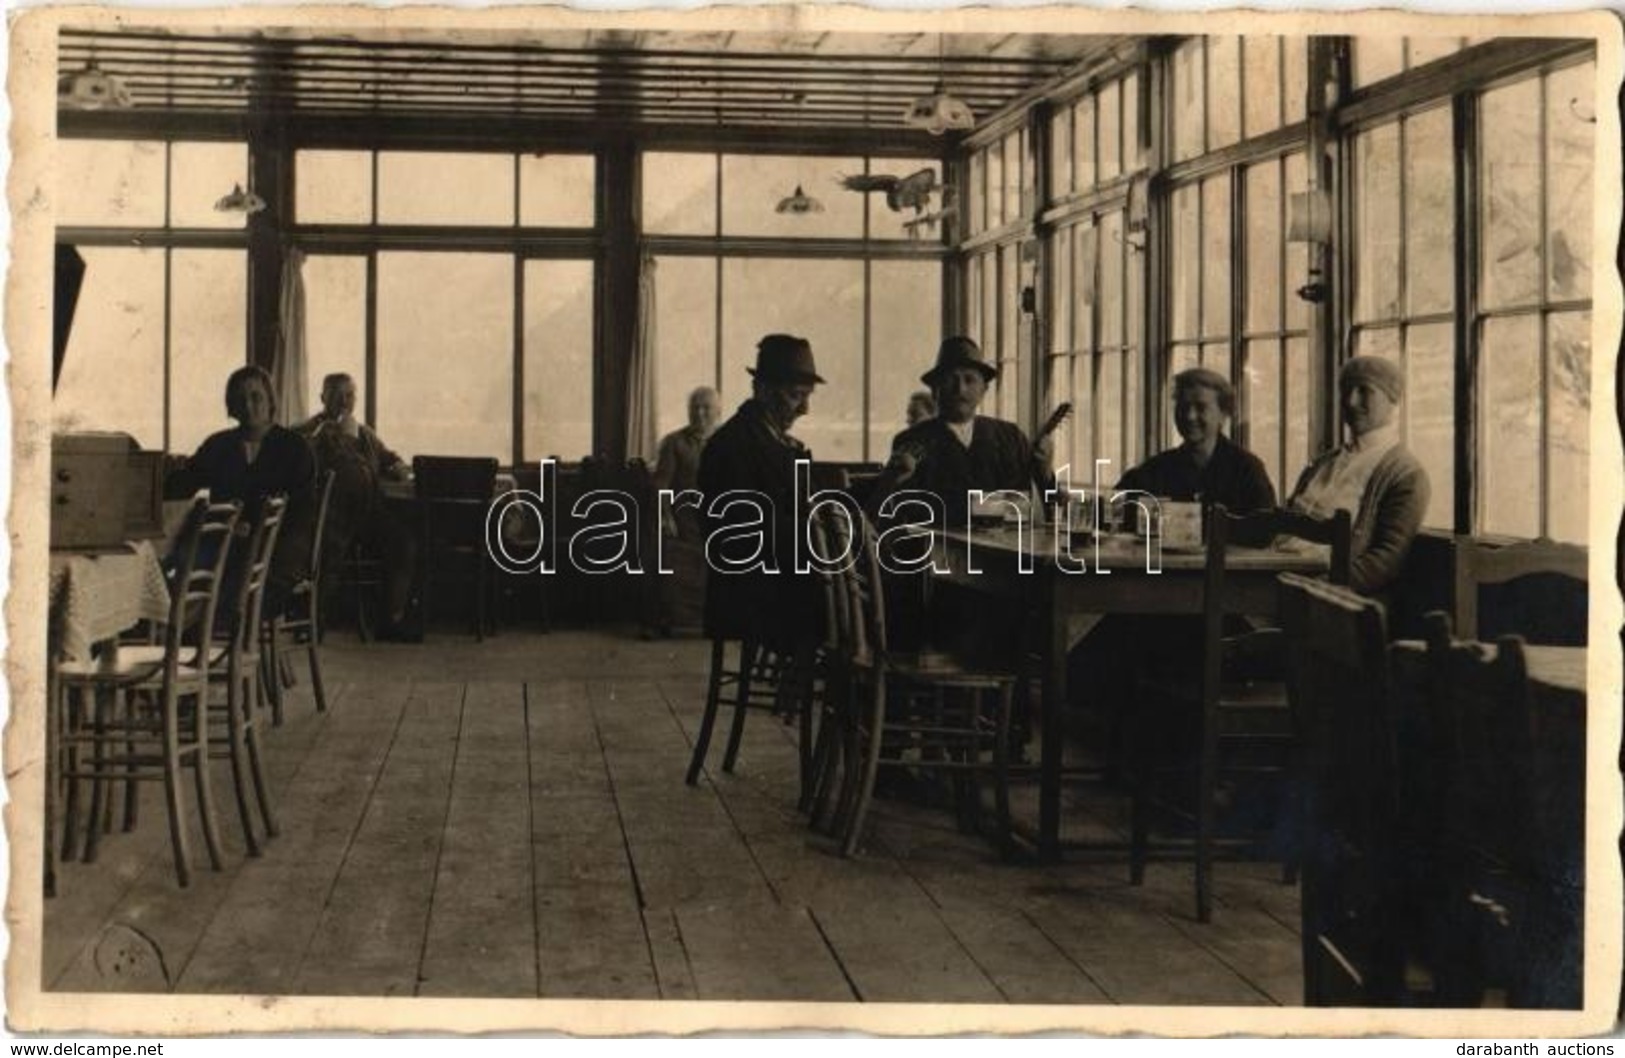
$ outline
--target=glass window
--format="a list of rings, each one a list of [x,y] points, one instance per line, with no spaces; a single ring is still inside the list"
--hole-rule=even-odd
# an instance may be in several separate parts
[[[164,376],[165,250],[121,247],[81,247],[86,266],[62,368],[52,400],[53,431],[121,431],[132,435],[144,449],[164,449]],[[215,396],[219,417],[223,417],[224,377],[216,387],[207,387]]]
[[[1278,498],[1284,499],[1282,447],[1280,434],[1282,423],[1281,405],[1283,386],[1281,366],[1280,342],[1275,339],[1247,341],[1245,348],[1246,364],[1243,374],[1244,401],[1237,421],[1233,427],[1234,432],[1263,463],[1271,481],[1277,488]]]
[[[1230,221],[1231,212],[1229,172],[1203,180],[1201,189],[1203,282],[1202,297],[1202,334],[1206,337],[1219,337],[1227,334],[1230,328],[1231,312],[1230,300],[1232,275]]]
[[[754,364],[756,343],[768,333],[788,333],[806,337],[812,345],[820,375],[828,381],[812,395],[810,414],[796,423],[793,433],[811,448],[814,458],[823,461],[861,461],[866,433],[863,417],[863,385],[864,273],[861,261],[772,258],[726,259],[723,271],[723,392],[725,408],[733,406],[750,392],[746,367]]]
[[[1172,320],[1171,337],[1176,339],[1194,337],[1198,334],[1200,296],[1200,240],[1199,185],[1190,184],[1175,189],[1172,194],[1172,217],[1173,223],[1172,246]]]
[[[1540,143],[1540,78],[1530,79],[1485,93],[1481,102],[1480,120],[1483,222],[1480,229],[1483,242],[1480,301],[1487,308],[1526,303],[1537,298],[1541,287],[1540,151],[1531,146]]]
[[[1490,319],[1483,324],[1479,382],[1482,396],[1480,407],[1484,420],[1480,427],[1479,468],[1482,478],[1479,527],[1482,531],[1531,538],[1540,534],[1540,478],[1542,438],[1540,396],[1539,320],[1531,315]]]
[[[1424,525],[1450,529],[1454,519],[1454,483],[1455,361],[1453,324],[1445,322],[1415,325],[1408,328],[1405,339],[1405,399],[1401,407],[1406,444],[1426,469],[1431,487],[1430,504],[1424,515]]]
[[[556,154],[526,153],[519,156],[520,200],[520,224],[526,226],[587,228],[595,225],[595,190],[596,158],[589,154]]]
[[[1547,535],[1559,540],[1581,542],[1588,540],[1589,446],[1591,375],[1590,312],[1568,312],[1551,315],[1548,326],[1548,402],[1546,443],[1549,469]]]
[[[241,250],[173,249],[172,253],[170,292],[170,447],[176,451],[192,451],[209,434],[227,426],[223,402],[224,383],[232,371],[248,362],[246,252]],[[278,416],[286,424],[286,415]]]
[[[1247,315],[1245,330],[1250,333],[1275,331],[1281,326],[1283,285],[1281,270],[1281,257],[1284,244],[1282,228],[1281,167],[1278,162],[1270,161],[1247,168],[1245,178],[1246,211]]]
[[[1355,316],[1358,320],[1394,319],[1399,315],[1400,214],[1395,207],[1400,195],[1399,127],[1396,121],[1362,133],[1355,140],[1356,287]]]
[[[589,260],[525,260],[524,265],[524,358],[523,457],[527,462],[555,455],[568,462],[593,451],[593,350],[594,264]]]
[[[1174,52],[1172,61],[1173,131],[1174,159],[1180,161],[1198,156],[1205,151],[1204,103],[1204,51],[1202,38],[1195,38],[1184,43]]]
[[[1208,130],[1207,149],[1211,151],[1233,144],[1240,139],[1242,118],[1241,109],[1242,92],[1240,58],[1240,38],[1233,36],[1207,37],[1208,48],[1206,93]]]
[[[295,155],[295,211],[298,222],[306,224],[367,224],[372,222],[372,154],[366,151],[300,150]]]
[[[170,226],[204,228],[245,228],[247,214],[239,212],[222,212],[214,208],[216,202],[237,187],[247,188],[249,184],[247,146],[241,143],[177,143],[171,145]]]
[[[1145,165],[1144,148],[1144,131],[1140,118],[1140,104],[1139,77],[1137,73],[1132,73],[1123,78],[1122,85],[1124,171],[1132,173],[1143,169]]]
[[[1547,213],[1546,293],[1553,300],[1587,299],[1591,297],[1592,218],[1595,122],[1587,117],[1595,114],[1596,63],[1588,62],[1550,74],[1546,90],[1546,180],[1545,197]]]
[[[165,220],[165,145],[161,142],[64,139],[55,141],[57,182],[57,224],[64,226],[114,226],[163,227]]]
[[[1062,107],[1053,114],[1050,122],[1051,166],[1050,180],[1052,197],[1063,197],[1073,190],[1073,149],[1072,140],[1073,126],[1072,121],[1074,110],[1069,107]]]
[[[385,224],[428,225],[493,225],[510,226],[514,224],[514,156],[507,154],[381,151],[378,155],[378,221]]]
[[[875,294],[870,303],[869,440],[867,459],[883,462],[889,455],[893,435],[904,427],[908,395],[924,387],[919,378],[935,350],[929,337],[940,332],[942,268],[936,261],[874,261],[870,266],[870,281]]]
[[[1441,107],[1407,117],[1404,122],[1404,200],[1405,273],[1407,312],[1412,316],[1450,311],[1454,303],[1454,191],[1451,112],[1448,107]]]
[[[1407,48],[1407,69],[1413,69],[1456,53],[1464,47],[1464,38],[1456,37],[1413,37],[1406,38]]]
[[[1285,86],[1284,107],[1284,121],[1288,125],[1305,119],[1308,89],[1307,48],[1307,38],[1300,36],[1283,37],[1283,70]]]
[[[1122,173],[1122,107],[1119,82],[1113,81],[1099,91],[1097,101],[1099,121],[1098,148],[1098,175],[1101,182],[1108,182]]]
[[[665,256],[654,259],[656,299],[656,358],[657,429],[660,437],[687,424],[687,396],[696,386],[718,386],[716,359],[717,325],[717,263],[714,257]]]
[[[717,203],[717,158],[714,154],[645,152],[641,155],[642,178],[642,228],[650,233],[680,235],[715,235],[718,230]]]
[[[512,458],[513,390],[513,257],[507,254],[432,252],[379,252],[377,259],[377,428],[405,458],[418,454],[493,456],[505,462]],[[454,361],[457,370],[445,370]]]
[[[885,192],[856,193],[840,186],[844,176],[864,174],[864,159],[802,156],[725,155],[722,160],[723,235],[774,236],[863,237],[865,199],[872,197],[880,199],[880,212],[888,212]],[[797,187],[823,204],[823,211],[803,214],[775,212],[779,201],[792,195]],[[874,174],[904,177],[923,167],[915,163],[898,163]],[[906,207],[900,205],[889,213],[894,217]]]
[[[1242,45],[1245,106],[1243,133],[1248,139],[1281,127],[1281,38],[1270,36],[1243,37]]]
[[[966,204],[968,233],[974,235],[986,230],[987,226],[988,197],[986,191],[986,154],[982,150],[971,154],[969,165],[969,185]]]
[[[1361,36],[1351,40],[1352,60],[1352,79],[1355,88],[1364,87],[1400,73],[1404,70],[1404,37],[1373,37]]]
[[[362,256],[311,255],[303,263],[306,323],[306,353],[308,372],[307,406],[312,412],[320,406],[320,391],[324,376],[331,373],[348,373],[354,381],[357,391],[357,415],[363,414],[366,406],[366,310],[368,259]]]
[[[1074,123],[1075,164],[1074,187],[1080,191],[1087,191],[1097,184],[1095,101],[1093,95],[1086,95],[1076,105]]]

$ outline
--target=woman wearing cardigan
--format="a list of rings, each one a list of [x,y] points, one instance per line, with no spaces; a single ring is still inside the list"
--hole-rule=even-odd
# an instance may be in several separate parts
[[[1352,513],[1351,588],[1372,596],[1385,594],[1400,571],[1425,514],[1431,494],[1425,469],[1400,441],[1395,413],[1403,397],[1403,374],[1397,363],[1374,356],[1356,356],[1345,363],[1338,377],[1342,413],[1351,436],[1348,443],[1321,456],[1303,472],[1287,504],[1290,508],[1319,517],[1329,517],[1336,509],[1348,509]]]

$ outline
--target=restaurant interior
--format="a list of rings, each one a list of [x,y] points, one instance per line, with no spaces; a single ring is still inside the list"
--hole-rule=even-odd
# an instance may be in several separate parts
[[[1242,36],[994,28],[916,13],[845,28],[742,12],[735,28],[656,23],[220,25],[130,13],[57,30],[50,574],[44,835],[41,991],[1122,1006],[1581,1009],[1603,971],[1587,953],[1587,642],[1600,626],[1591,595],[1593,401],[1606,401],[1610,328],[1592,314],[1613,244],[1594,236],[1599,121],[1616,122],[1591,22],[1564,36],[1476,36],[1474,23],[1421,19],[1387,35],[1294,35],[1262,17]],[[720,467],[716,440],[790,382],[808,407],[789,430],[829,502],[798,524],[817,554],[850,557],[771,579],[736,628],[714,618],[716,508],[688,516],[663,497]],[[1015,424],[1038,485],[979,499],[922,540],[921,565],[891,567],[882,497],[934,457],[908,440],[953,427],[967,377],[976,415]],[[1112,496],[1125,473],[1195,444],[1201,402],[1269,492],[1268,511],[1226,510],[1217,485]],[[1408,451],[1414,505],[1388,571],[1372,580],[1373,452]],[[1386,408],[1383,449],[1366,448],[1354,392]],[[912,426],[921,391],[942,416]]]

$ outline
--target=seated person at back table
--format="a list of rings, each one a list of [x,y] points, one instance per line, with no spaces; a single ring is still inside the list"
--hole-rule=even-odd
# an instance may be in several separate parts
[[[173,493],[208,489],[213,502],[239,501],[244,507],[238,535],[245,538],[258,517],[261,502],[268,496],[285,495],[289,501],[268,577],[263,611],[268,615],[280,612],[288,601],[292,588],[309,569],[316,511],[315,463],[309,447],[301,435],[275,424],[276,402],[272,381],[265,369],[251,364],[234,370],[225,384],[225,402],[228,415],[237,420],[238,426],[210,435],[180,469],[171,475],[167,490]],[[227,593],[235,575],[228,574]]]
[[[663,504],[660,509],[660,525],[665,553],[673,570],[672,576],[656,575],[651,578],[653,589],[649,594],[645,636],[671,636],[683,594],[699,597],[703,593],[704,561],[701,549],[703,538],[700,513],[691,505],[684,504],[674,509]],[[721,403],[718,392],[704,385],[692,391],[688,400],[688,424],[666,435],[659,444],[652,486],[657,490],[670,490],[674,495],[697,488],[702,450],[720,422]]]
[[[1364,354],[1347,360],[1339,374],[1340,405],[1350,434],[1349,442],[1322,455],[1303,472],[1288,502],[1289,508],[1323,518],[1341,508],[1352,512],[1350,586],[1363,594],[1385,599],[1400,572],[1426,512],[1431,492],[1426,470],[1400,441],[1395,413],[1404,396],[1403,370],[1392,361]]]
[[[385,503],[381,483],[386,477],[406,481],[410,470],[400,456],[388,449],[375,432],[355,417],[356,387],[350,375],[338,372],[325,377],[321,397],[323,410],[300,427],[311,446],[320,469],[334,473],[324,534],[323,568],[332,572],[358,540],[381,558],[385,582],[385,625],[378,631],[384,639],[411,639],[405,625],[415,575],[416,541],[410,530],[392,515]]]
[[[1184,443],[1156,455],[1126,472],[1117,484],[1118,491],[1136,489],[1167,500],[1221,504],[1234,513],[1269,509],[1275,506],[1276,494],[1261,460],[1233,442],[1222,431],[1234,411],[1234,389],[1225,377],[1208,369],[1196,368],[1178,373],[1173,379],[1174,423]]]

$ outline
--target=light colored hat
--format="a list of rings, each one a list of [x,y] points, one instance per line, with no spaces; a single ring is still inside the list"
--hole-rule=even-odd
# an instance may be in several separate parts
[[[1397,363],[1388,359],[1371,355],[1360,355],[1352,358],[1343,365],[1339,375],[1339,390],[1346,390],[1362,383],[1368,384],[1382,391],[1391,401],[1398,402],[1403,398],[1404,384],[1403,371]]]

